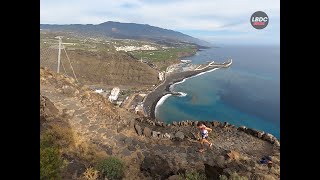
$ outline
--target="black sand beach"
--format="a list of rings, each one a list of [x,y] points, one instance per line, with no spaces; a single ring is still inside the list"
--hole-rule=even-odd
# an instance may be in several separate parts
[[[144,106],[146,115],[149,117],[155,118],[155,108],[157,103],[161,98],[162,97],[167,94],[173,94],[175,93],[170,91],[170,86],[175,83],[178,82],[179,82],[186,78],[197,75],[197,74],[208,71],[214,69],[218,68],[219,67],[212,66],[210,67],[208,67],[202,70],[196,71],[189,71],[172,74],[168,75],[166,78],[164,83],[159,86],[154,90],[146,96],[146,98],[144,102]]]

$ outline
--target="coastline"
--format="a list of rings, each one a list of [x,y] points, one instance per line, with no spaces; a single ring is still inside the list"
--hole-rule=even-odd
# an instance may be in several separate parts
[[[167,77],[166,76],[165,82],[164,82],[150,93],[147,96],[144,101],[144,106],[146,115],[149,117],[156,119],[155,114],[156,107],[161,98],[168,94],[177,95],[182,95],[178,92],[174,92],[169,89],[173,85],[191,77],[194,77],[202,73],[204,73],[218,69],[220,68],[218,67],[209,67],[205,69],[198,71],[189,71],[172,74]]]

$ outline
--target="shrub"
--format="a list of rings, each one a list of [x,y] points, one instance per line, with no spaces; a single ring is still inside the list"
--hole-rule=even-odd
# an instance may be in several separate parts
[[[109,157],[104,160],[98,163],[97,168],[102,174],[104,176],[111,180],[121,179],[123,177],[124,173],[124,163],[119,159],[115,157]]]
[[[83,174],[83,178],[87,180],[97,180],[99,175],[99,171],[98,171],[95,169],[91,167],[89,168],[87,168]]]
[[[183,180],[206,180],[206,178],[205,174],[197,172],[198,171],[190,171],[192,172],[188,172],[183,175],[180,175],[180,179]]]
[[[59,149],[56,147],[40,147],[40,179],[48,179],[52,180],[61,179],[61,171],[63,167],[63,162]]]
[[[52,136],[48,134],[45,134],[40,137],[40,179],[46,179],[52,180],[61,179],[61,173],[63,169],[64,165],[64,162],[61,156],[61,154],[60,150],[58,146],[54,145]]]
[[[234,173],[231,174],[229,178],[228,178],[224,175],[220,175],[219,179],[222,180],[248,180],[248,178],[243,176],[238,175],[235,171]]]

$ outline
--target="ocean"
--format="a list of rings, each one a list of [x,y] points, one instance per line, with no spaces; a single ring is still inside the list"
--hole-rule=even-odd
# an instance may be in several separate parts
[[[208,72],[186,79],[171,86],[172,90],[176,92],[183,92],[184,94],[180,96],[173,96],[167,95],[160,100],[157,104],[155,114],[157,119],[167,122],[187,120],[199,120],[227,122],[239,126],[244,126],[264,131],[272,134],[280,139],[280,46],[226,46],[224,47],[214,48],[202,50],[195,55],[184,59],[190,59],[195,64],[200,64],[208,61],[223,62],[229,58],[233,58],[233,63],[230,68],[224,69],[225,68],[218,69]]]

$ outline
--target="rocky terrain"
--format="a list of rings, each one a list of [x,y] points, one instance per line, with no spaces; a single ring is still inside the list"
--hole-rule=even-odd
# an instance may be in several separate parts
[[[64,159],[68,161],[66,169],[63,173],[63,179],[81,179],[82,175],[86,168],[94,166],[96,159],[114,156],[122,159],[125,163],[125,174],[123,179],[177,179],[177,175],[196,170],[206,175],[207,179],[219,179],[220,175],[230,176],[234,172],[249,179],[259,180],[264,179],[280,179],[280,144],[278,140],[269,134],[242,127],[236,127],[227,123],[211,122],[206,122],[207,126],[212,127],[214,132],[210,135],[210,139],[215,145],[203,153],[198,153],[199,144],[196,140],[196,130],[194,121],[175,122],[167,124],[133,114],[123,109],[115,107],[100,95],[92,91],[86,86],[76,84],[74,79],[51,71],[46,68],[40,68],[40,128],[42,134],[57,126],[65,128],[72,132],[70,136],[70,143],[62,150]],[[267,166],[259,163],[260,158],[267,155],[272,157],[274,166],[269,170]]]

